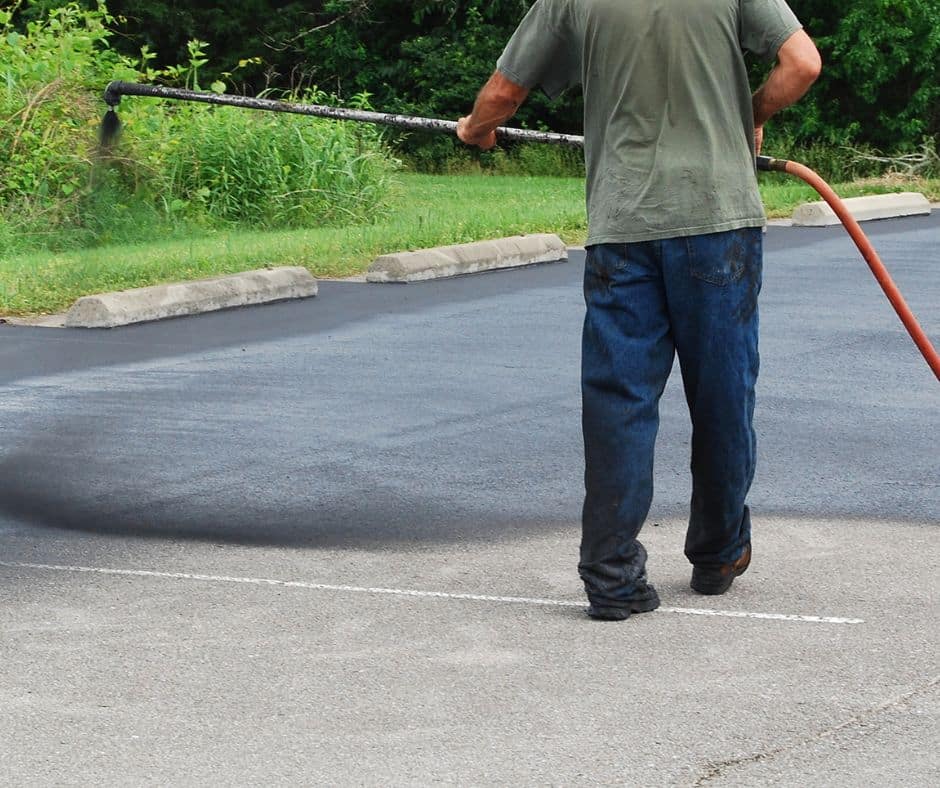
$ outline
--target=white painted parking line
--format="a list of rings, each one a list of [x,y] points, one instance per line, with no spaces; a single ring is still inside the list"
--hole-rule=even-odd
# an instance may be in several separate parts
[[[585,603],[580,601],[457,593],[402,589],[326,584],[272,579],[157,571],[0,561],[0,566],[10,568],[133,577],[181,580],[304,589],[308,590],[435,599],[564,607],[584,607]],[[863,624],[863,619],[839,617],[672,607],[660,607],[657,612],[712,617],[720,617],[823,624]]]

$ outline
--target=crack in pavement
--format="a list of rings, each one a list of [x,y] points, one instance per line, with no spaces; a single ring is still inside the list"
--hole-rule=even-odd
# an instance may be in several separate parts
[[[788,745],[784,745],[770,750],[708,764],[706,771],[692,783],[693,788],[704,785],[725,776],[729,771],[742,766],[768,760],[810,744],[833,736],[844,730],[857,726],[886,711],[894,710],[908,703],[917,696],[926,692],[940,684],[940,674],[926,682],[882,703],[857,713],[845,721]]]

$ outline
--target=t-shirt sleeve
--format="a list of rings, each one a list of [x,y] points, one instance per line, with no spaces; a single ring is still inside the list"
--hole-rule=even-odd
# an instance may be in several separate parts
[[[794,13],[784,0],[740,0],[740,43],[743,48],[758,57],[768,62],[774,60],[781,45],[794,33],[803,27]]]
[[[514,33],[497,62],[497,70],[514,83],[529,89],[541,87],[550,98],[555,98],[568,88],[581,83],[580,47],[575,39],[569,15],[569,5],[567,0],[537,0]]]

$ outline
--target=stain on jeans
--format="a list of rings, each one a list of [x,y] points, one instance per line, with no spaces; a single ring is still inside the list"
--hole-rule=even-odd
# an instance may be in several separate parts
[[[752,319],[758,307],[758,299],[762,282],[762,274],[761,251],[753,244],[749,244],[743,258],[743,276],[740,286],[742,287],[741,300],[734,313],[735,318],[742,323],[746,323]]]

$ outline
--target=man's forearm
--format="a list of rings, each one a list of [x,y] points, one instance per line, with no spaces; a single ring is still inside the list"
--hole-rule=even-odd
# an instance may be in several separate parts
[[[802,30],[794,34],[782,45],[778,54],[778,61],[765,84],[755,92],[752,98],[753,113],[755,126],[760,128],[777,112],[798,101],[809,89],[820,73],[821,63],[818,52],[808,35]]]
[[[813,82],[800,79],[794,79],[792,73],[785,72],[778,66],[773,69],[766,83],[754,93],[752,99],[752,105],[755,126],[763,126],[773,115],[798,101],[808,90]]]
[[[497,70],[490,78],[478,94],[471,114],[459,121],[458,137],[467,144],[490,148],[495,143],[494,130],[514,115],[527,96],[529,90],[513,83]]]

